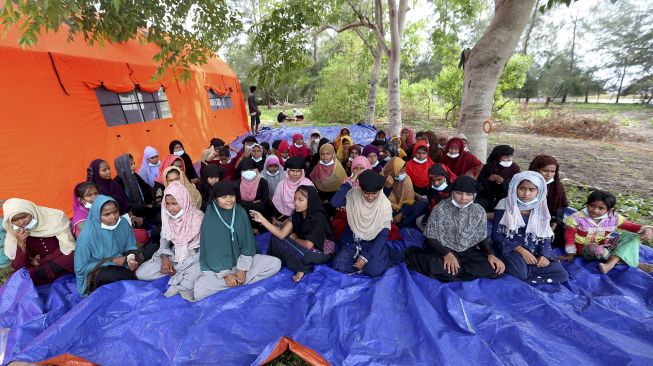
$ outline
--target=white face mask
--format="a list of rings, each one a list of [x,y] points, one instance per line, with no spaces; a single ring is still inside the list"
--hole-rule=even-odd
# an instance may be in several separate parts
[[[155,164],[153,164],[148,162],[148,165],[151,167],[159,167],[161,162],[159,161]]]
[[[319,163],[324,166],[330,166],[336,163],[335,162],[334,160],[329,161],[331,162],[325,163],[321,160],[320,159]]]
[[[421,164],[425,163],[426,161],[427,163],[427,159],[421,159],[421,160],[416,157],[414,157],[413,160],[418,163]]]
[[[389,155],[383,159],[385,160],[383,161],[387,161],[386,162],[391,160],[393,158]]]
[[[462,209],[467,207],[473,203],[473,200],[468,203],[464,205],[460,205],[460,204],[456,202],[456,200],[452,198],[452,202],[454,205],[455,206]]]
[[[289,159],[287,158],[285,158],[281,157],[281,161],[284,162],[285,162]]]
[[[31,230],[35,228],[38,223],[38,220],[36,218],[32,218],[32,219],[25,227],[26,230]]]
[[[445,145],[440,144],[437,146],[441,149],[444,149]]]
[[[605,214],[595,218],[592,219],[594,220],[602,220],[608,217],[609,215],[609,213],[605,213]],[[586,216],[591,218],[591,217],[588,211],[587,207],[586,207],[582,209],[582,211]]]
[[[262,157],[256,158],[252,157],[252,159],[253,161],[258,163],[258,162],[262,161],[263,158]]]
[[[405,178],[407,174],[408,173],[403,173],[401,174],[396,177],[394,177],[394,180],[399,181],[403,181]]]
[[[447,153],[447,157],[448,156],[453,159],[458,158],[460,154],[458,153],[455,154],[451,153]]]
[[[537,197],[530,201],[526,202],[524,202],[517,197],[515,197],[518,204],[522,206],[529,206],[533,205],[539,201],[539,200]]]
[[[268,174],[270,176],[275,176],[279,174],[280,172],[280,170],[275,171],[277,172],[272,173],[268,170],[266,170],[266,174]]]
[[[178,150],[180,151],[175,151],[173,154],[177,156],[181,156],[185,153],[184,150]]]
[[[176,215],[172,215],[166,208],[166,213],[171,217],[174,219],[178,219],[184,214],[184,210],[182,208]]]
[[[85,208],[90,209],[92,207],[92,203],[91,203],[84,201],[83,205],[84,205]]]
[[[350,162],[353,161],[353,157],[350,156],[348,159]]]
[[[304,145],[302,144],[296,144],[295,142],[294,146],[298,148],[300,148]]]
[[[122,219],[122,217],[119,217],[119,218],[115,225],[111,226],[107,225],[103,223],[101,223],[101,228],[104,229],[108,230],[112,230],[116,229],[119,225]]]
[[[432,189],[434,189],[438,191],[442,191],[448,187],[448,185],[446,181],[443,183],[438,187],[431,185]]]
[[[241,174],[241,176],[245,179],[250,181],[254,179],[255,178],[257,173],[256,172],[252,170],[247,170],[249,171],[243,171]]]
[[[314,138],[312,139],[313,143],[318,144],[319,144],[320,138]]]
[[[513,163],[513,161],[500,161],[499,164],[501,166],[505,168],[506,168],[510,167]]]
[[[555,177],[553,177],[548,180],[546,182],[547,185],[553,183],[555,179]]]
[[[378,160],[373,164],[371,164],[371,168],[372,166],[373,168],[377,166],[378,166],[379,162]]]

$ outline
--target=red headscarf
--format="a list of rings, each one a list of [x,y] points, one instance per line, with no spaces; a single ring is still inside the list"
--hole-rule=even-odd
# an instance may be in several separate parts
[[[411,128],[407,127],[402,129],[400,133],[401,145],[400,147],[406,151],[408,151],[410,146],[414,144],[415,144],[414,130]],[[408,131],[408,135],[405,140],[401,139],[401,132],[405,132],[403,131]]]
[[[173,163],[177,160],[181,160],[182,164],[181,170],[185,173],[186,169],[186,167],[183,159],[179,156],[174,155],[169,153],[161,163],[160,165],[159,174],[155,181],[161,183],[159,184],[164,184],[164,180],[163,174],[164,170],[173,165]]]
[[[456,175],[461,176],[473,169],[483,165],[484,164],[470,152],[464,150],[464,143],[462,139],[458,138],[451,138],[444,147],[444,153],[441,158],[441,162],[447,165]],[[449,148],[453,145],[457,145],[459,149],[459,156],[456,158],[452,158],[448,156]]]
[[[293,136],[292,140],[293,144],[290,148],[290,156],[293,157],[298,156],[303,158],[306,159],[312,156],[310,149],[307,148],[305,143],[300,147],[295,146],[295,141],[299,139],[303,140],[303,136],[298,133],[294,135]]]
[[[282,152],[288,152],[290,155],[290,148],[288,143],[286,140],[282,140],[279,145],[275,153],[279,159],[279,164],[280,162],[281,167],[284,167],[285,162],[281,155]],[[288,154],[288,158],[292,157]]]
[[[418,163],[415,156],[418,148],[423,147],[428,152],[428,146],[426,142],[420,139],[415,145],[413,151],[413,159],[407,162],[405,166],[406,172],[411,179],[413,183],[414,187],[421,188],[429,187],[430,181],[428,173],[429,169],[434,163],[428,155],[426,157],[426,162],[422,163]]]

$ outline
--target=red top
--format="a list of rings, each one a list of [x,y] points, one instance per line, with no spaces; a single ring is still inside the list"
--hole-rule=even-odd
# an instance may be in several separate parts
[[[575,243],[575,239],[577,232],[577,227],[572,227],[566,226],[565,229],[565,236],[564,234],[565,241],[568,245],[572,243],[576,245],[577,253],[581,253],[583,249],[583,244]],[[639,233],[643,226],[635,223],[628,220],[626,220],[616,228],[635,233]]]
[[[59,240],[55,237],[51,237],[41,238],[28,236],[26,240],[26,244],[27,254],[19,247],[17,249],[15,258],[12,262],[12,268],[15,270],[22,268],[32,267],[31,259],[38,255],[40,256],[40,263],[46,262],[48,256],[53,257],[57,257],[63,255],[60,250],[59,245]]]

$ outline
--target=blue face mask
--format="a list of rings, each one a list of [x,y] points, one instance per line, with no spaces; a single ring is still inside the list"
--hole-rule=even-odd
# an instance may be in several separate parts
[[[184,155],[185,151],[184,153],[184,150],[178,150],[180,151],[175,151],[173,154],[177,156],[181,156]]]
[[[442,191],[446,189],[448,186],[447,182],[446,181],[443,183],[438,187],[431,185],[432,189],[434,189],[438,191]]]
[[[243,171],[241,174],[241,176],[245,179],[249,181],[253,180],[256,176],[257,175],[256,171],[252,170],[247,170],[249,171]]]
[[[524,202],[517,197],[516,196],[516,200],[518,204],[518,205],[523,206],[531,206],[538,202],[539,200],[537,197],[534,199],[528,202]]]
[[[407,174],[408,173],[403,173],[401,174],[396,177],[393,178],[397,181],[403,181],[405,178]]]
[[[592,218],[593,220],[602,220],[608,217],[609,215],[609,213],[607,211],[605,214],[595,218]],[[582,209],[582,211],[587,217],[591,217],[587,208],[588,207],[586,207]]]

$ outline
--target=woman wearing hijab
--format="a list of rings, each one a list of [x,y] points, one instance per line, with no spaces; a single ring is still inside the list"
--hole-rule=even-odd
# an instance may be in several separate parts
[[[345,127],[341,129],[336,137],[333,141],[334,149],[339,150],[341,146],[342,142],[342,138],[346,137],[350,137],[350,144],[351,142],[350,132],[349,129]]]
[[[479,175],[478,180],[480,188],[476,200],[488,213],[493,212],[498,202],[507,196],[508,186],[513,176],[521,171],[519,165],[513,161],[514,149],[508,145],[498,145],[493,149]]]
[[[250,146],[246,148],[242,155],[241,154],[236,163],[236,168],[239,174],[242,169],[241,164],[245,159],[251,159],[254,163],[256,167],[259,171],[263,171],[264,163],[266,157],[263,152],[263,148],[259,143],[255,143]]]
[[[188,178],[192,183],[197,184],[200,180],[195,170],[194,165],[192,160],[185,150],[183,144],[178,140],[172,140],[169,145],[169,150],[170,154],[181,157],[184,162],[186,168],[185,172]]]
[[[320,149],[320,159],[318,165],[314,168],[310,174],[310,178],[320,194],[321,199],[324,201],[330,201],[333,196],[338,190],[341,184],[346,176],[346,172],[340,162],[336,159],[334,147],[330,144],[324,144]]]
[[[387,139],[386,133],[382,130],[378,130],[375,136],[375,140],[378,141],[382,141],[384,144],[388,142]]]
[[[501,275],[505,269],[503,262],[496,257],[491,247],[491,241],[487,234],[487,221],[485,213],[482,207],[474,202],[474,197],[477,192],[476,180],[467,176],[461,176],[453,183],[451,197],[438,204],[431,214],[424,233],[427,239],[425,249],[411,248],[406,252],[406,261],[408,268],[443,282],[460,281],[468,281],[477,278],[495,278]]]
[[[75,186],[73,196],[73,218],[71,222],[71,227],[74,237],[77,238],[81,231],[86,220],[91,207],[95,199],[99,194],[99,191],[93,182],[84,181]]]
[[[209,205],[202,222],[200,232],[200,264],[201,274],[195,282],[193,292],[195,302],[221,291],[238,286],[254,283],[272,276],[280,270],[281,264],[279,259],[271,256],[256,254],[255,240],[247,213],[241,206],[236,203],[236,186],[231,182],[222,181],[217,183],[212,186],[214,198]]]
[[[139,175],[150,187],[154,187],[154,183],[159,174],[160,170],[159,170],[161,163],[159,159],[159,155],[157,150],[150,146],[147,146],[144,151],[142,162],[139,171]]]
[[[395,146],[397,150],[397,155],[395,155],[395,156],[405,160],[407,159],[407,155],[406,151],[402,148],[401,147],[401,141],[399,137],[395,135],[395,136],[391,138],[389,143]]]
[[[380,174],[383,168],[383,167],[380,163],[379,158],[380,160],[380,153],[379,149],[375,146],[370,144],[365,147],[362,152],[362,155],[368,159],[370,163],[372,170]]]
[[[162,228],[159,248],[151,259],[141,265],[136,272],[136,277],[141,280],[151,281],[168,275],[172,276],[168,282],[169,287],[164,296],[169,297],[180,293],[183,298],[192,301],[194,283],[201,273],[199,263],[200,229],[204,214],[193,205],[190,195],[183,185],[179,182],[173,182],[165,188],[164,197],[165,205],[162,209]]]
[[[269,204],[270,200],[269,193],[269,188],[266,180],[264,179],[251,158],[247,158],[241,162],[242,171],[240,180],[238,183],[239,188],[237,192],[237,203],[244,208],[246,212],[253,210],[258,211],[268,218],[271,213]],[[259,231],[262,227],[254,222],[253,226],[255,230]]]
[[[152,189],[139,175],[135,173],[135,162],[131,154],[124,154],[115,159],[114,164],[116,168],[118,175],[115,180],[125,193],[129,204],[130,209],[135,216],[144,218],[151,222],[157,216],[153,209],[154,199]]]
[[[170,166],[163,171],[162,176],[164,179],[164,187],[166,187],[173,182],[178,181],[187,189],[191,197],[192,202],[196,208],[200,209],[202,205],[202,197],[200,193],[194,184],[190,183],[181,169],[175,166]],[[165,204],[161,203],[161,207]]]
[[[482,162],[470,152],[464,150],[464,142],[459,138],[452,138],[446,143],[444,150],[444,155],[441,157],[440,162],[446,164],[457,176],[468,175],[476,178],[479,174],[483,166]]]
[[[430,186],[427,195],[427,209],[425,214],[421,217],[417,219],[417,226],[423,231],[425,229],[431,213],[436,206],[440,202],[449,198],[451,194],[451,186],[457,177],[445,164],[436,163],[429,168],[429,173]]]
[[[340,245],[333,261],[333,268],[338,271],[346,273],[360,273],[372,277],[380,276],[389,268],[403,260],[403,254],[398,250],[387,245],[392,219],[392,209],[390,201],[382,192],[384,185],[385,178],[379,174],[370,170],[366,170],[358,175],[359,186],[350,189],[346,195],[346,209],[348,221],[348,226],[339,241]]]
[[[344,167],[347,174],[348,175],[350,175],[352,170],[352,163],[355,158],[361,155],[362,155],[362,147],[359,145],[355,144],[350,147],[349,152],[349,156],[347,162],[342,166]]]
[[[298,283],[306,273],[312,272],[314,264],[324,264],[330,260],[335,251],[333,232],[326,212],[315,187],[311,186],[299,186],[296,191],[294,200],[295,208],[289,220],[280,228],[268,221],[260,212],[250,211],[251,216],[255,222],[259,223],[272,233],[268,251],[268,254],[280,259],[282,263],[288,267],[294,272],[293,280]]]
[[[317,129],[312,129],[310,137],[311,139],[308,145],[309,148],[311,152],[311,155],[318,153],[319,149],[319,143],[322,137],[320,131]]]
[[[408,127],[404,127],[400,132],[400,147],[405,151],[412,151],[411,148],[415,143],[416,142],[413,129]]]
[[[336,152],[336,156],[339,161],[345,166],[347,162],[350,154],[350,148],[354,145],[352,138],[349,136],[342,136],[340,145],[336,150],[334,146]]]
[[[294,134],[292,138],[293,144],[290,148],[290,156],[294,157],[298,156],[309,160],[312,155],[310,149],[305,145],[302,134],[296,133],[298,134]]]
[[[383,171],[383,175],[386,179],[384,192],[390,200],[393,213],[393,223],[400,227],[412,226],[416,226],[416,219],[425,213],[427,205],[426,201],[415,201],[415,194],[411,179],[406,172],[405,162],[401,159],[397,158],[392,158],[386,165]]]
[[[297,188],[302,185],[314,185],[309,179],[304,176],[304,162],[302,158],[290,158],[286,163],[286,171],[287,177],[279,182],[275,190],[272,201],[275,208],[282,215],[289,217],[294,209],[294,196]]]
[[[339,239],[342,235],[347,226],[347,219],[345,205],[345,198],[348,191],[353,187],[359,186],[358,177],[364,170],[372,169],[368,159],[363,156],[358,156],[352,160],[352,167],[351,174],[345,178],[340,186],[339,191],[335,194],[331,200],[331,206],[337,209],[332,221],[332,226],[334,230],[335,239]]]
[[[162,204],[163,197],[163,193],[165,189],[166,183],[165,185],[164,173],[169,167],[174,166],[178,168],[183,172],[185,172],[185,164],[182,158],[178,156],[174,155],[168,155],[161,164],[160,169],[159,175],[155,181],[153,190],[154,196],[154,206],[158,211]]]
[[[416,193],[420,195],[425,195],[428,193],[430,181],[428,172],[430,168],[434,163],[428,155],[428,147],[425,141],[417,141],[413,150],[413,158],[405,164],[406,172],[410,178],[413,184],[413,188]]]
[[[16,198],[10,198],[3,203],[3,227],[6,233],[4,241],[4,254],[10,259],[13,271],[17,271],[22,268],[26,269],[35,285],[47,284],[64,275],[73,273],[73,252],[75,248],[75,240],[72,233],[70,223],[63,211],[39,206],[29,201]]]
[[[565,230],[563,221],[565,211],[569,205],[565,189],[561,181],[559,173],[559,163],[554,157],[546,155],[539,155],[529,164],[529,170],[538,172],[543,176],[547,184],[547,205],[551,218],[551,226],[554,233],[554,247],[564,248],[565,244],[565,238],[564,240]]]
[[[312,171],[319,163],[320,159],[320,155],[319,151],[322,146],[330,143],[328,139],[326,138],[322,138],[319,143],[318,148],[318,152],[314,154],[311,158],[306,174],[308,177]]]
[[[202,200],[201,211],[205,213],[207,205],[210,201],[211,190],[211,186],[216,183],[222,180],[224,176],[224,169],[221,167],[216,165],[210,164],[205,167],[203,171],[200,183],[198,189],[201,195]]]
[[[131,280],[136,279],[134,272],[142,261],[138,252],[135,239],[129,223],[119,215],[118,204],[115,200],[108,196],[100,195],[95,199],[84,227],[77,241],[77,245],[74,255],[74,265],[77,282],[78,293],[82,296],[86,296],[99,287],[107,284],[123,280]]]
[[[568,281],[568,274],[553,252],[551,245],[553,234],[550,225],[550,217],[546,199],[547,191],[546,182],[540,173],[529,171],[525,171],[514,176],[510,183],[507,197],[501,200],[496,207],[492,232],[492,238],[500,256],[506,267],[506,272],[526,282],[534,284],[543,283],[562,283]]]
[[[285,162],[291,157],[289,144],[286,140],[282,140],[279,144],[278,148],[276,150],[276,154],[282,167],[285,167]]]
[[[271,202],[273,196],[276,191],[276,187],[282,180],[286,178],[286,171],[283,170],[279,161],[278,157],[274,155],[269,155],[266,159],[264,166],[262,177],[267,181],[268,185],[270,201]]]

